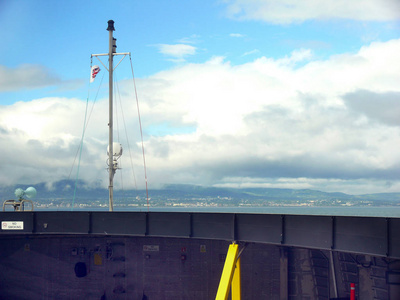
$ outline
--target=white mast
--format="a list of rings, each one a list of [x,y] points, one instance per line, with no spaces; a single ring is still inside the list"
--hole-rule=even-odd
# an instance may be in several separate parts
[[[113,179],[116,169],[114,169],[113,158],[113,53],[115,53],[114,40],[113,35],[113,31],[115,31],[113,19],[108,21],[108,26],[107,30],[109,31],[109,54],[108,52],[109,60],[109,125],[109,146],[108,150],[109,158],[108,160],[109,164],[109,211],[113,211]]]
[[[130,52],[120,53],[116,53],[116,40],[113,36],[113,31],[115,31],[114,24],[114,20],[108,20],[108,26],[107,31],[109,31],[109,50],[108,54],[92,54],[91,57],[108,56],[109,60],[109,64],[108,69],[103,63],[99,58],[99,60],[104,67],[109,71],[109,124],[108,122],[109,130],[109,136],[108,157],[109,187],[109,211],[113,211],[113,180],[115,173],[118,168],[117,160],[121,156],[122,152],[122,148],[120,144],[114,145],[113,140],[113,73],[114,69],[113,62],[113,57],[116,55],[124,55],[124,56],[117,65],[118,66],[119,64],[126,55],[130,55]],[[118,149],[113,149],[116,147]]]

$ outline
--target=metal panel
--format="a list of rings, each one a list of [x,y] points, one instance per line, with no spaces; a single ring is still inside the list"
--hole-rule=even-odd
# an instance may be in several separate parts
[[[36,222],[35,231],[38,233],[68,233],[85,234],[89,233],[90,216],[90,212],[36,212]]]
[[[390,219],[389,222],[389,254],[390,256],[399,257],[400,259],[400,219]]]
[[[388,245],[387,236],[387,222],[385,218],[348,217],[336,217],[336,227],[335,229],[336,233],[335,250],[372,254],[385,256],[388,252],[387,245]]]
[[[285,216],[284,243],[285,245],[300,246],[316,248],[327,249],[331,249],[332,243],[332,221],[331,217],[321,216],[312,216],[290,215]]]
[[[0,230],[0,235],[37,234],[94,234],[127,235],[144,235],[174,237],[187,237],[236,241],[269,243],[312,248],[331,249],[339,251],[386,256],[393,258],[400,258],[400,218],[359,217],[292,215],[253,214],[215,213],[142,212],[0,212],[0,221],[15,221],[18,227],[23,221],[23,229]]]
[[[228,240],[234,240],[234,214],[212,213],[194,213],[192,216],[192,237],[197,238],[219,239]]]
[[[0,216],[1,216],[1,234],[21,234],[32,233],[33,229],[33,216],[34,216],[33,212],[2,212]],[[8,226],[7,223],[10,222],[23,222],[23,229],[19,229],[15,230],[5,229],[9,227]],[[4,231],[3,229],[4,226]]]
[[[142,213],[118,212],[113,213],[107,212],[93,212],[91,217],[92,222],[91,233],[98,234],[115,234],[122,235],[126,234],[129,235],[146,235],[146,213]]]
[[[190,214],[186,213],[161,213],[148,213],[148,235],[155,236],[183,237],[190,237],[191,232],[190,231]]]
[[[274,215],[242,214],[237,214],[236,217],[236,226],[237,240],[244,241],[261,242],[265,243],[280,244],[281,240],[282,228],[282,219],[280,215]]]

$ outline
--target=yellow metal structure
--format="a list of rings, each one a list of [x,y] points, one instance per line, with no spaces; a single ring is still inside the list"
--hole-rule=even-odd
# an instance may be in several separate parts
[[[240,258],[238,258],[238,244],[233,243],[229,247],[223,270],[217,294],[215,300],[227,300],[229,295],[229,289],[232,285],[232,300],[241,300],[240,270]]]
[[[241,300],[241,280],[240,275],[241,275],[240,256],[237,260],[232,281],[231,288],[231,296],[232,300]]]

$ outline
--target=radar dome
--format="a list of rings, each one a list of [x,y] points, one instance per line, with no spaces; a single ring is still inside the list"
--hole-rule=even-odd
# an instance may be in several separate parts
[[[21,198],[24,196],[24,190],[21,188],[17,188],[15,191],[15,196],[20,199]]]
[[[35,188],[33,187],[29,187],[25,190],[25,194],[28,198],[32,198],[36,196],[37,192]]]
[[[113,156],[121,156],[123,151],[122,145],[120,143],[114,142],[113,145]],[[107,147],[107,154],[109,154],[109,147]]]
[[[28,187],[25,191],[21,188],[17,188],[15,191],[15,196],[20,200],[22,200],[25,195],[28,198],[32,198],[36,196],[37,192],[35,188],[33,187]]]

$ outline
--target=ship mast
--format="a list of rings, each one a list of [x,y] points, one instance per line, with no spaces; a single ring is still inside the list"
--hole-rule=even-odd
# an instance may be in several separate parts
[[[109,155],[108,159],[109,169],[108,168],[109,174],[109,211],[113,211],[113,180],[116,169],[113,162],[113,55],[116,51],[115,50],[116,47],[114,38],[113,37],[113,31],[115,31],[113,19],[108,21],[108,26],[107,30],[109,31],[109,50],[108,54],[109,58],[109,124],[108,122],[109,130],[109,138],[108,155]]]
[[[99,59],[101,63],[109,72],[109,120],[108,124],[109,128],[108,159],[109,185],[108,187],[109,191],[109,211],[113,211],[113,180],[115,173],[118,168],[118,160],[122,153],[122,147],[119,143],[114,144],[113,139],[113,73],[114,69],[113,62],[113,57],[117,55],[123,55],[122,59],[118,63],[115,68],[116,68],[126,55],[130,56],[130,52],[120,53],[116,53],[116,40],[113,36],[113,31],[115,31],[114,24],[114,20],[108,20],[108,26],[107,31],[109,31],[109,52],[106,54],[92,54],[91,57],[108,56],[109,62],[108,67]]]

